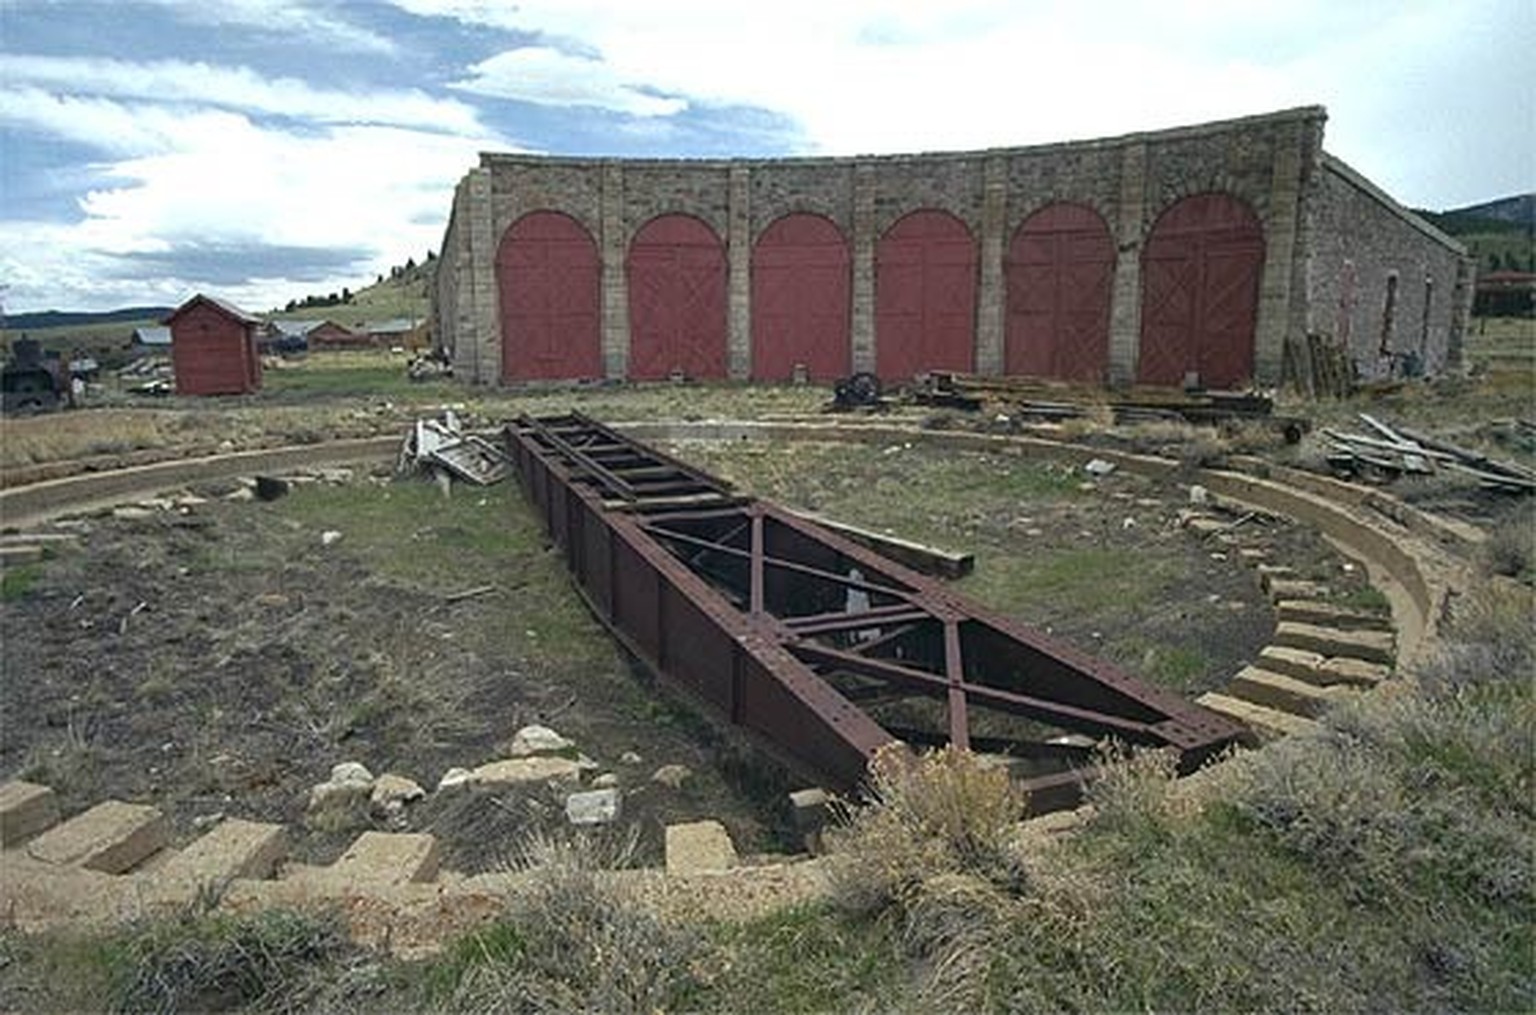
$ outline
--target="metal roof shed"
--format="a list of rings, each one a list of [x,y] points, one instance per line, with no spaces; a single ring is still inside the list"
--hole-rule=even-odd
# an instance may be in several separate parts
[[[256,338],[260,320],[222,300],[197,293],[163,321],[172,331],[172,357],[177,393],[184,395],[244,394],[260,390],[261,370]]]

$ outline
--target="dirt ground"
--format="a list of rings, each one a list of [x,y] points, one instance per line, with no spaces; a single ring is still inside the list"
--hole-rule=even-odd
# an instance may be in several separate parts
[[[505,863],[528,832],[563,828],[562,800],[551,792],[430,794],[445,770],[497,760],[520,725],[542,721],[568,736],[624,789],[625,824],[639,830],[641,860],[658,862],[664,824],[708,817],[723,820],[743,853],[792,850],[783,798],[801,783],[756,750],[714,726],[638,674],[583,607],[513,482],[444,499],[430,485],[358,473],[345,482],[303,484],[273,502],[222,500],[230,486],[197,490],[207,503],[72,522],[80,543],[51,557],[0,605],[4,676],[0,684],[0,778],[23,777],[55,786],[68,813],[109,796],[156,804],[184,840],[218,814],[290,824],[295,858],[328,862],[364,827],[432,831],[446,843],[446,866],[473,872]],[[1091,486],[1069,468],[899,448],[722,449],[693,445],[684,455],[793,504],[978,553],[979,569],[960,588],[988,603],[1148,677],[1193,693],[1220,685],[1265,643],[1274,623],[1251,568],[1175,524],[1188,492],[1120,473]],[[307,791],[344,760],[413,778],[430,793],[395,823],[363,814],[306,824]],[[1244,523],[1282,559],[1363,599],[1363,578],[1311,534],[1286,522],[1257,519]],[[684,764],[693,775],[676,789],[650,779],[658,766]],[[872,497],[885,482],[901,496]]]

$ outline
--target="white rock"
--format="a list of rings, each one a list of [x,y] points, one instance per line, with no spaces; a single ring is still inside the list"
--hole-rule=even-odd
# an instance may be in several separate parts
[[[241,487],[224,496],[225,501],[241,502],[250,501],[254,500],[254,492],[249,488]]]
[[[594,789],[605,789],[618,787],[619,783],[618,776],[614,773],[609,772],[599,774],[593,779],[591,784]]]
[[[555,754],[573,749],[575,744],[552,729],[541,725],[528,725],[518,730],[513,738],[509,753],[512,758],[524,758],[538,755]]]
[[[370,804],[374,809],[387,811],[400,808],[425,796],[425,792],[419,784],[411,779],[390,773],[384,773],[374,782],[370,797]]]
[[[371,772],[361,763],[348,761],[337,764],[331,770],[330,781],[334,783],[343,783],[364,785],[371,789],[375,779]]]
[[[342,532],[335,530],[325,530],[321,535],[321,541],[323,546],[329,546],[342,539]]]
[[[691,777],[692,773],[688,767],[678,764],[670,764],[659,767],[652,775],[652,781],[673,789],[678,789]]]
[[[630,765],[640,765],[643,761],[642,756],[633,751],[626,751],[618,757],[621,764]]]
[[[466,769],[459,767],[453,767],[444,772],[437,785],[437,791],[441,792],[469,786],[474,782],[473,773]]]
[[[1095,458],[1086,463],[1083,468],[1085,472],[1094,477],[1101,477],[1106,476],[1115,471],[1117,467],[1114,463],[1101,459]]]
[[[370,792],[370,785],[366,783],[329,781],[313,786],[310,791],[308,807],[311,812],[334,807],[343,808],[361,804],[367,800]]]
[[[473,784],[492,790],[550,782],[579,782],[581,769],[577,762],[566,758],[545,756],[520,758],[497,761],[477,767],[472,774]]]
[[[607,788],[572,794],[566,800],[565,810],[567,818],[572,824],[583,825],[612,823],[619,817],[621,806],[621,798],[618,790],[614,788]]]
[[[1209,503],[1209,492],[1204,486],[1196,484],[1189,487],[1189,502],[1196,505],[1205,505]]]

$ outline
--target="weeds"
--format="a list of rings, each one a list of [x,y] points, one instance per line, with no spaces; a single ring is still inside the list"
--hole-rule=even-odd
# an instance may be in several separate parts
[[[692,967],[701,947],[696,935],[667,927],[628,900],[600,874],[602,869],[634,852],[634,840],[604,846],[591,839],[554,840],[534,836],[520,850],[520,865],[532,881],[527,891],[514,898],[502,920],[462,941],[427,974],[432,1005],[463,1011],[546,1012],[649,1012],[678,1009],[698,984]]]
[[[338,926],[330,920],[283,910],[273,910],[241,916],[187,914],[178,919],[135,924],[104,944],[101,955],[108,974],[113,1010],[128,1012],[162,1012],[226,1010],[259,1001],[274,1008],[284,996],[296,993],[315,969],[336,961],[347,947]]]

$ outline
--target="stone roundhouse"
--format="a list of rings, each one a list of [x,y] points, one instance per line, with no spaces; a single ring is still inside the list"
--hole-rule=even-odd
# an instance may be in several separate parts
[[[479,384],[582,379],[828,379],[862,369],[894,382],[931,369],[1118,384],[1279,385],[1298,351],[1322,341],[1349,359],[1363,378],[1385,376],[1409,362],[1432,373],[1457,364],[1470,305],[1472,266],[1464,249],[1322,149],[1325,111],[1308,107],[1233,120],[1098,140],[981,151],[892,156],[731,160],[625,160],[485,154],[457,187],[435,282],[432,331],[454,362],[455,376]]]

